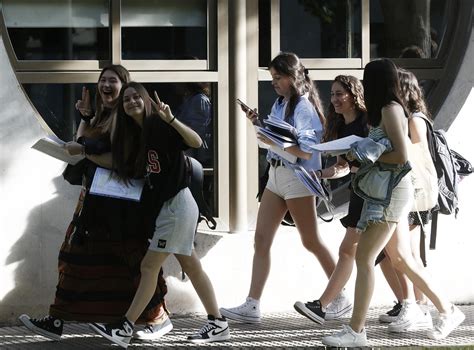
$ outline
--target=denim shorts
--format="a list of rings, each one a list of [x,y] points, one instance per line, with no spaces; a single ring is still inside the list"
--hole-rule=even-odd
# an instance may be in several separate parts
[[[155,223],[155,231],[150,243],[149,250],[190,256],[192,252],[195,233],[197,228],[197,223],[199,212],[198,207],[188,187],[184,188],[172,198],[164,203]]]
[[[314,196],[296,176],[293,170],[283,165],[276,166],[271,166],[269,170],[269,176],[266,188],[278,196],[285,200],[310,196]]]
[[[401,218],[406,218],[412,207],[414,198],[414,191],[410,176],[404,176],[393,190],[390,198],[390,202],[387,207],[380,211],[380,217],[377,206],[374,207],[369,205],[367,201],[364,201],[360,218],[357,224],[357,232],[364,232],[370,223],[391,222],[398,223]]]

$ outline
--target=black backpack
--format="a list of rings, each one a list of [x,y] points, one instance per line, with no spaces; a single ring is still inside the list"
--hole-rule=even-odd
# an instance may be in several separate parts
[[[454,214],[456,217],[459,210],[458,203],[458,185],[462,176],[467,176],[473,172],[472,166],[470,162],[456,152],[450,149],[446,138],[446,134],[444,130],[434,130],[431,121],[419,115],[417,115],[425,120],[427,127],[427,136],[430,153],[437,172],[438,182],[438,191],[439,193],[437,207],[433,210],[432,217],[430,244],[430,249],[435,249],[436,243],[438,213],[447,215]]]
[[[215,230],[217,225],[215,220],[213,217],[210,209],[204,198],[203,189],[203,175],[204,173],[203,168],[200,162],[193,158],[188,156],[185,156],[186,165],[188,178],[188,186],[198,206],[199,210],[199,216],[198,223],[204,220],[210,229]]]

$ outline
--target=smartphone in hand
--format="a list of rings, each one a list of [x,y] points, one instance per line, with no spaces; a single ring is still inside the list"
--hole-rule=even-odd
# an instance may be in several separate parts
[[[236,102],[241,106],[242,110],[246,113],[250,111],[253,112],[258,118],[258,113],[256,112],[243,102],[239,99],[237,99]]]

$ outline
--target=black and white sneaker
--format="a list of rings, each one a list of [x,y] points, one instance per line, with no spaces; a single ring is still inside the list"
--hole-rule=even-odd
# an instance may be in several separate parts
[[[384,314],[379,315],[379,321],[385,323],[391,323],[396,321],[402,309],[402,303],[398,300],[391,310],[388,311]]]
[[[48,315],[41,319],[37,319],[31,318],[28,315],[24,314],[19,317],[19,319],[27,328],[35,333],[56,341],[60,341],[63,330],[63,320],[59,319],[53,317]]]
[[[116,323],[107,324],[93,323],[88,324],[92,330],[106,338],[116,344],[124,348],[127,348],[129,344],[133,334],[133,324],[124,317],[122,320]]]
[[[224,341],[230,339],[230,332],[228,324],[225,317],[218,319],[211,315],[208,315],[208,320],[206,324],[194,335],[188,336],[187,340],[194,343],[206,343],[211,342]]]
[[[315,301],[304,303],[299,301],[294,304],[294,309],[302,315],[319,324],[323,325],[325,321],[325,311],[323,311],[321,304],[319,300],[313,300]]]

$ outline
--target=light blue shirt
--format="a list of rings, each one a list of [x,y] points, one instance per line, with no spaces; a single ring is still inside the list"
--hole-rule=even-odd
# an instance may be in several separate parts
[[[293,114],[291,115],[287,121],[290,124],[297,130],[297,135],[298,145],[303,152],[312,153],[312,157],[308,160],[298,158],[297,163],[307,170],[316,170],[321,169],[321,156],[320,152],[313,150],[310,146],[320,143],[323,133],[323,127],[320,121],[318,114],[306,95],[300,97]],[[272,106],[271,113],[272,117],[284,120],[287,103],[284,99],[278,98]],[[269,150],[267,154],[267,160],[274,159],[281,159],[285,165],[289,165],[290,163],[275,153]]]

